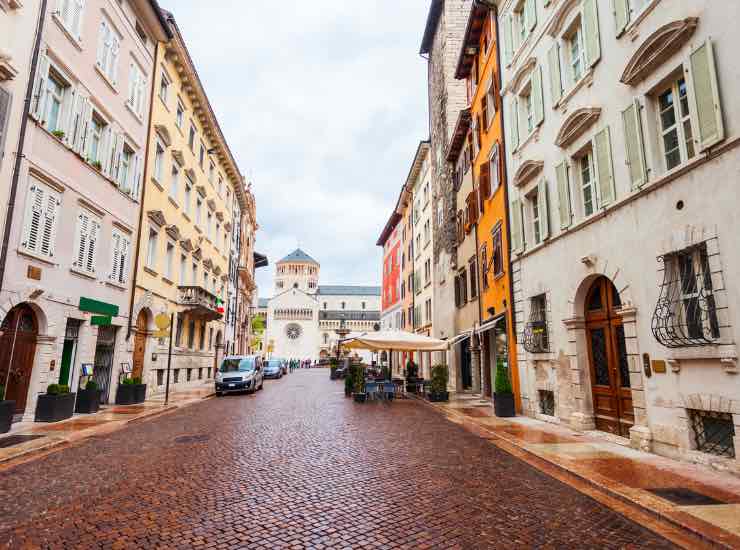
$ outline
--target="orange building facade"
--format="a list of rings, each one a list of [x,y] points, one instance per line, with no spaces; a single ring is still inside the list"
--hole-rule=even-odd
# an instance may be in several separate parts
[[[513,308],[509,251],[509,236],[505,174],[503,126],[500,93],[500,80],[496,14],[486,3],[474,0],[464,36],[455,77],[466,80],[470,110],[472,137],[472,168],[478,194],[478,218],[476,233],[478,263],[480,323],[476,330],[480,345],[481,389],[484,395],[491,396],[497,367],[508,368],[517,402],[520,409],[518,372],[516,366],[516,343]]]

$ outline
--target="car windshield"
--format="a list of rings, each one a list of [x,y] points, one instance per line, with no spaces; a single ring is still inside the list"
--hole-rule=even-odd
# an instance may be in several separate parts
[[[280,368],[281,366],[281,362],[278,360],[271,360],[267,362],[267,367],[270,368]]]
[[[223,360],[219,371],[223,373],[236,372],[248,372],[255,369],[255,362],[254,358],[227,358]]]

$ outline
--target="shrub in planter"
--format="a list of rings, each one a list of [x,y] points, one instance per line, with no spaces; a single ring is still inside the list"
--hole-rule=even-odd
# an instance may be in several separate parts
[[[498,359],[497,364],[494,386],[494,411],[497,417],[512,417],[516,415],[514,396],[506,365],[504,363],[503,359]]]
[[[135,403],[143,403],[146,399],[146,393],[147,385],[142,383],[141,377],[133,377],[133,383],[135,387],[134,391],[135,395]]]
[[[15,408],[15,400],[5,400],[5,390],[4,386],[0,385],[0,433],[5,433],[9,431],[11,426]]]
[[[136,393],[134,380],[130,378],[124,378],[119,384],[117,388],[115,403],[118,405],[127,405],[135,403]]]
[[[47,393],[39,396],[35,413],[35,421],[40,422],[55,422],[72,417],[74,411],[76,394],[69,391],[69,387],[65,385],[52,384],[47,387]]]
[[[447,390],[448,374],[448,367],[444,364],[439,364],[432,367],[430,388],[428,396],[429,400],[433,402],[439,402],[448,401],[449,397],[449,394]]]
[[[87,414],[98,412],[100,405],[100,393],[97,384],[94,380],[89,380],[86,384],[85,389],[78,391],[75,407],[75,412]]]
[[[329,364],[330,366],[330,379],[334,381],[337,377],[336,371],[338,367],[337,363],[335,359],[331,359]]]
[[[348,378],[351,378],[351,389],[356,402],[364,402],[366,397],[365,390],[365,370],[363,365],[352,365],[349,369],[349,374]]]

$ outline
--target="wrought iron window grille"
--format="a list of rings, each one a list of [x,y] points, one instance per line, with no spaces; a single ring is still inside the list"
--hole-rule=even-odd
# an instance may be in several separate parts
[[[553,391],[545,390],[539,390],[540,412],[545,415],[555,416],[555,399]]]
[[[546,315],[546,296],[543,294],[538,296],[533,297],[530,302],[530,317],[525,326],[523,339],[523,343],[525,350],[531,353],[544,353],[549,351],[549,344],[548,329]]]
[[[653,313],[651,324],[653,335],[658,342],[669,348],[695,347],[716,344],[720,337],[722,328],[728,328],[720,323],[720,312],[728,308],[718,304],[718,299],[725,291],[722,271],[720,265],[717,238],[713,238],[685,249],[658,257],[663,275],[663,280],[660,286],[660,294]]]
[[[693,432],[696,449],[700,451],[722,457],[735,458],[734,437],[735,433],[732,414],[711,411],[689,410],[689,417]]]

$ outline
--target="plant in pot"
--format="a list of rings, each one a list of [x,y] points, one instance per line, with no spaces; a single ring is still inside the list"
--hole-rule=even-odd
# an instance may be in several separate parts
[[[65,132],[61,130],[54,130],[52,133],[56,138],[60,140],[64,139],[65,135]]]
[[[508,369],[505,364],[503,358],[498,358],[494,386],[494,412],[497,417],[512,417],[516,415],[514,397],[510,379],[509,380]]]
[[[78,391],[76,404],[75,407],[75,412],[87,414],[98,412],[100,405],[100,395],[97,383],[91,379],[86,382],[85,389]]]
[[[99,171],[103,170],[102,169],[102,165],[100,161],[98,160],[96,160],[91,163],[94,168]]]
[[[410,393],[416,393],[416,386],[418,379],[418,367],[413,360],[409,359],[406,364],[404,375],[405,375],[406,385],[406,391]]]
[[[74,412],[76,394],[69,391],[69,386],[57,384],[50,384],[47,388],[46,394],[39,395],[35,415],[35,421],[40,422],[55,422],[72,417]]]
[[[447,390],[448,376],[448,367],[444,364],[439,364],[432,367],[431,372],[430,390],[428,396],[430,402],[444,402],[449,400],[449,394]]]
[[[361,365],[354,365],[350,367],[350,371],[352,380],[352,391],[355,402],[365,402],[366,399],[364,373],[364,367]]]
[[[329,363],[330,365],[330,379],[334,381],[337,377],[336,373],[337,367],[337,362],[335,358],[331,358]]]
[[[134,391],[135,393],[135,403],[143,403],[146,399],[146,394],[147,384],[142,383],[142,377],[133,377],[133,383],[135,387]]]
[[[11,427],[15,408],[15,400],[5,400],[5,387],[0,384],[0,433],[5,433],[9,431]]]
[[[135,403],[135,384],[133,378],[125,378],[118,384],[115,401],[116,405],[129,405]]]

